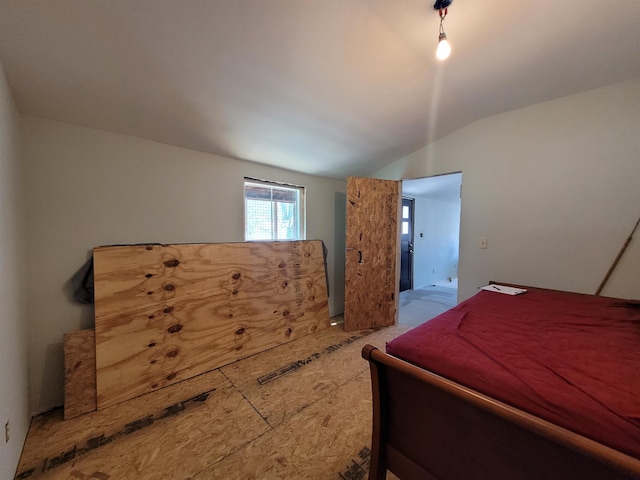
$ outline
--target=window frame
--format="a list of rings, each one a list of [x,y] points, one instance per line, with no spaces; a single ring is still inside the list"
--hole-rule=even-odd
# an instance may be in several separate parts
[[[255,178],[251,177],[244,177],[243,188],[244,230],[244,241],[283,241],[306,240],[306,187],[298,185]],[[251,198],[247,198],[248,186],[270,189],[271,195],[270,201],[265,199],[265,203],[270,203],[272,215],[271,222],[271,238],[250,239],[248,228],[249,225],[248,202]],[[278,203],[291,203],[295,206],[297,218],[297,235],[293,238],[277,238],[277,223]],[[273,192],[281,191],[285,196],[287,192],[295,191],[297,198],[295,202],[279,201],[274,198]]]

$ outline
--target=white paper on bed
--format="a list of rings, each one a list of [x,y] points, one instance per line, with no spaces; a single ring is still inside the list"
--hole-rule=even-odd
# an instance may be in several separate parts
[[[507,286],[497,284],[485,285],[487,286],[480,287],[480,289],[509,295],[519,295],[528,291],[525,289]]]

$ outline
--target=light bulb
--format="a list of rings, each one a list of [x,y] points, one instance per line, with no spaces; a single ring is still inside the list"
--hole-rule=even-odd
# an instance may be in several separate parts
[[[437,49],[436,54],[437,59],[444,60],[449,57],[451,51],[451,47],[447,40],[446,33],[440,33],[439,37],[439,41]]]

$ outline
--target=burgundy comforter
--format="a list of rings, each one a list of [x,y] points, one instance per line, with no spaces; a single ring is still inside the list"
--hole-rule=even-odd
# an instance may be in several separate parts
[[[465,302],[388,343],[388,353],[561,426],[636,457],[640,458],[640,304],[616,299],[531,288],[526,294],[514,296],[482,291]]]

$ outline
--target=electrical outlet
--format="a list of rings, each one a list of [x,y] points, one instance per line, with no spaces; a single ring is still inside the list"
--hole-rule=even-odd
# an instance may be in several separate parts
[[[482,249],[486,249],[487,247],[487,237],[480,237],[479,240],[479,248]]]
[[[8,419],[5,425],[5,439],[6,443],[8,443],[10,438],[10,426],[9,421]]]

